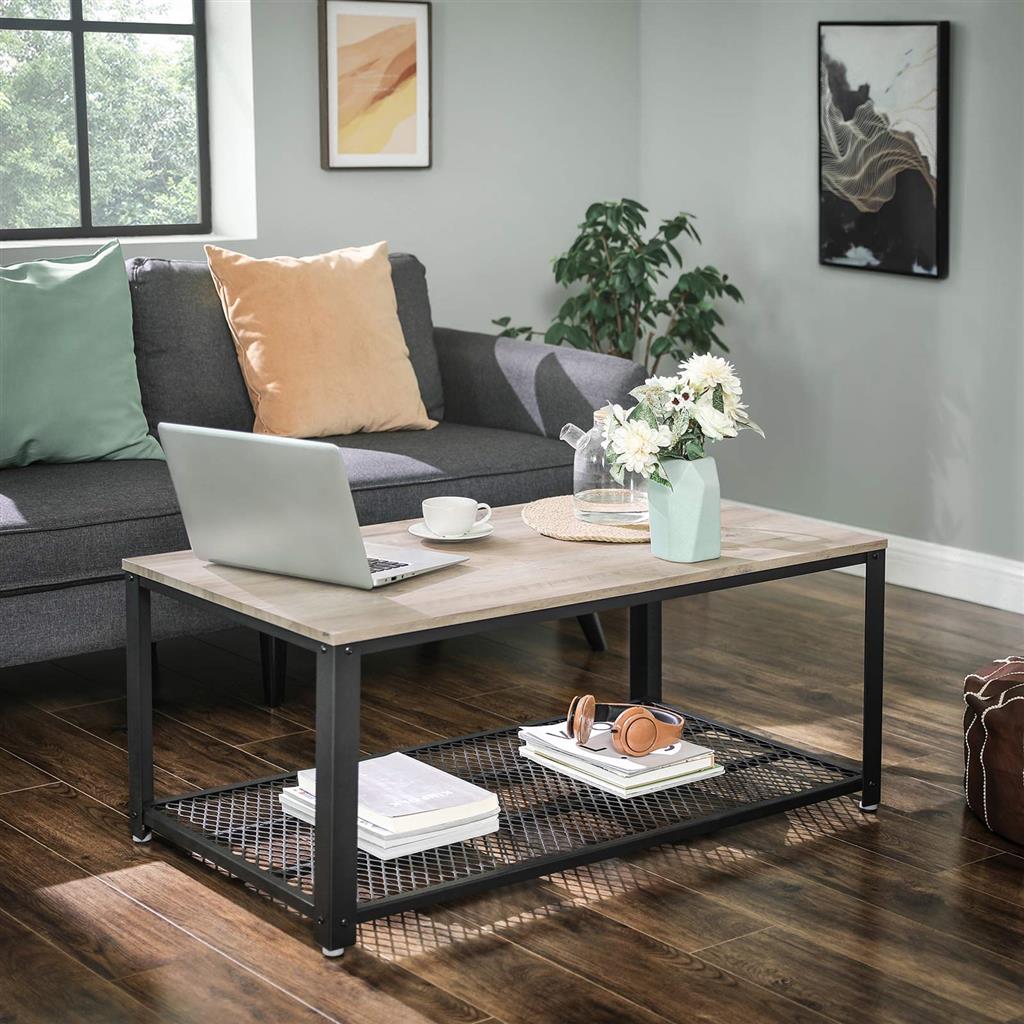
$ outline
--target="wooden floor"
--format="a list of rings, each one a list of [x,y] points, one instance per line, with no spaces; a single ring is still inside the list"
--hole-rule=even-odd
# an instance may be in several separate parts
[[[603,1024],[630,1022],[1024,1022],[1024,851],[988,833],[965,811],[961,790],[961,684],[964,673],[1024,646],[1024,620],[1010,614],[889,588],[884,809],[866,817],[846,798],[679,846],[663,848],[361,928],[359,947],[330,963],[321,957],[304,922],[162,844],[136,846],[128,839],[122,654],[111,652],[0,672],[0,1022],[290,1022],[294,1021]],[[831,574],[676,601],[665,612],[666,698],[698,712],[808,746],[859,757],[861,580]],[[367,659],[362,744],[370,752],[561,712],[571,694],[625,695],[625,616],[604,617],[612,651],[594,656],[572,622],[521,627]],[[310,765],[313,757],[311,664],[295,658],[287,703],[273,713],[261,708],[255,638],[234,631],[160,646],[163,695],[156,724],[159,792],[169,794]]]

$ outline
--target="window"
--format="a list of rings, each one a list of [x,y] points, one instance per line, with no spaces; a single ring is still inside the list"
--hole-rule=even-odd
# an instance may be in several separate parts
[[[22,239],[210,232],[210,185],[207,116],[204,0],[0,0],[0,239]]]

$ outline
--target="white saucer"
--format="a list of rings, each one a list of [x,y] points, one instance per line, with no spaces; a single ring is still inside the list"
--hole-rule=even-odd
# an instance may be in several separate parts
[[[466,534],[455,536],[448,536],[438,535],[429,530],[424,522],[417,522],[408,528],[409,533],[421,539],[445,543],[455,543],[481,539],[488,537],[494,532],[494,527],[489,521],[475,527]]]

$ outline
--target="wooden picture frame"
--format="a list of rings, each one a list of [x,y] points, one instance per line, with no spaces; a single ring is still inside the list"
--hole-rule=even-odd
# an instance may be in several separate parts
[[[939,280],[948,274],[949,130],[949,95],[950,25],[949,21],[849,22],[818,22],[818,120],[819,264],[825,265]]]
[[[320,131],[321,167],[326,170],[389,169],[426,169],[432,165],[432,92],[431,3],[427,0],[319,0],[318,25],[320,85]]]

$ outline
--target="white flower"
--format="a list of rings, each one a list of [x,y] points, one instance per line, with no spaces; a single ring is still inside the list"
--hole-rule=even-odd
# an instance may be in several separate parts
[[[712,440],[720,440],[726,437],[733,437],[737,435],[737,428],[731,417],[725,413],[714,408],[713,403],[713,392],[709,390],[704,393],[694,406],[694,414],[705,436]]]
[[[653,388],[658,388],[667,391],[672,391],[679,383],[679,378],[675,376],[652,376],[645,381],[645,386]]]
[[[671,443],[671,431],[666,425],[656,429],[641,419],[631,419],[611,433],[611,448],[616,456],[616,460],[625,471],[639,473],[647,477],[658,462],[658,451]]]
[[[666,409],[673,413],[677,413],[685,410],[692,405],[692,392],[685,388],[686,393],[680,392],[674,392],[666,399],[665,404]]]
[[[605,450],[609,449],[612,433],[625,421],[626,413],[622,406],[617,404],[609,403],[605,408],[606,415],[602,418],[603,430],[603,435],[602,446]]]
[[[700,390],[710,390],[720,383],[724,392],[738,396],[742,393],[741,383],[734,371],[733,365],[721,357],[705,354],[692,356],[684,363],[680,364],[680,375],[692,386]]]

